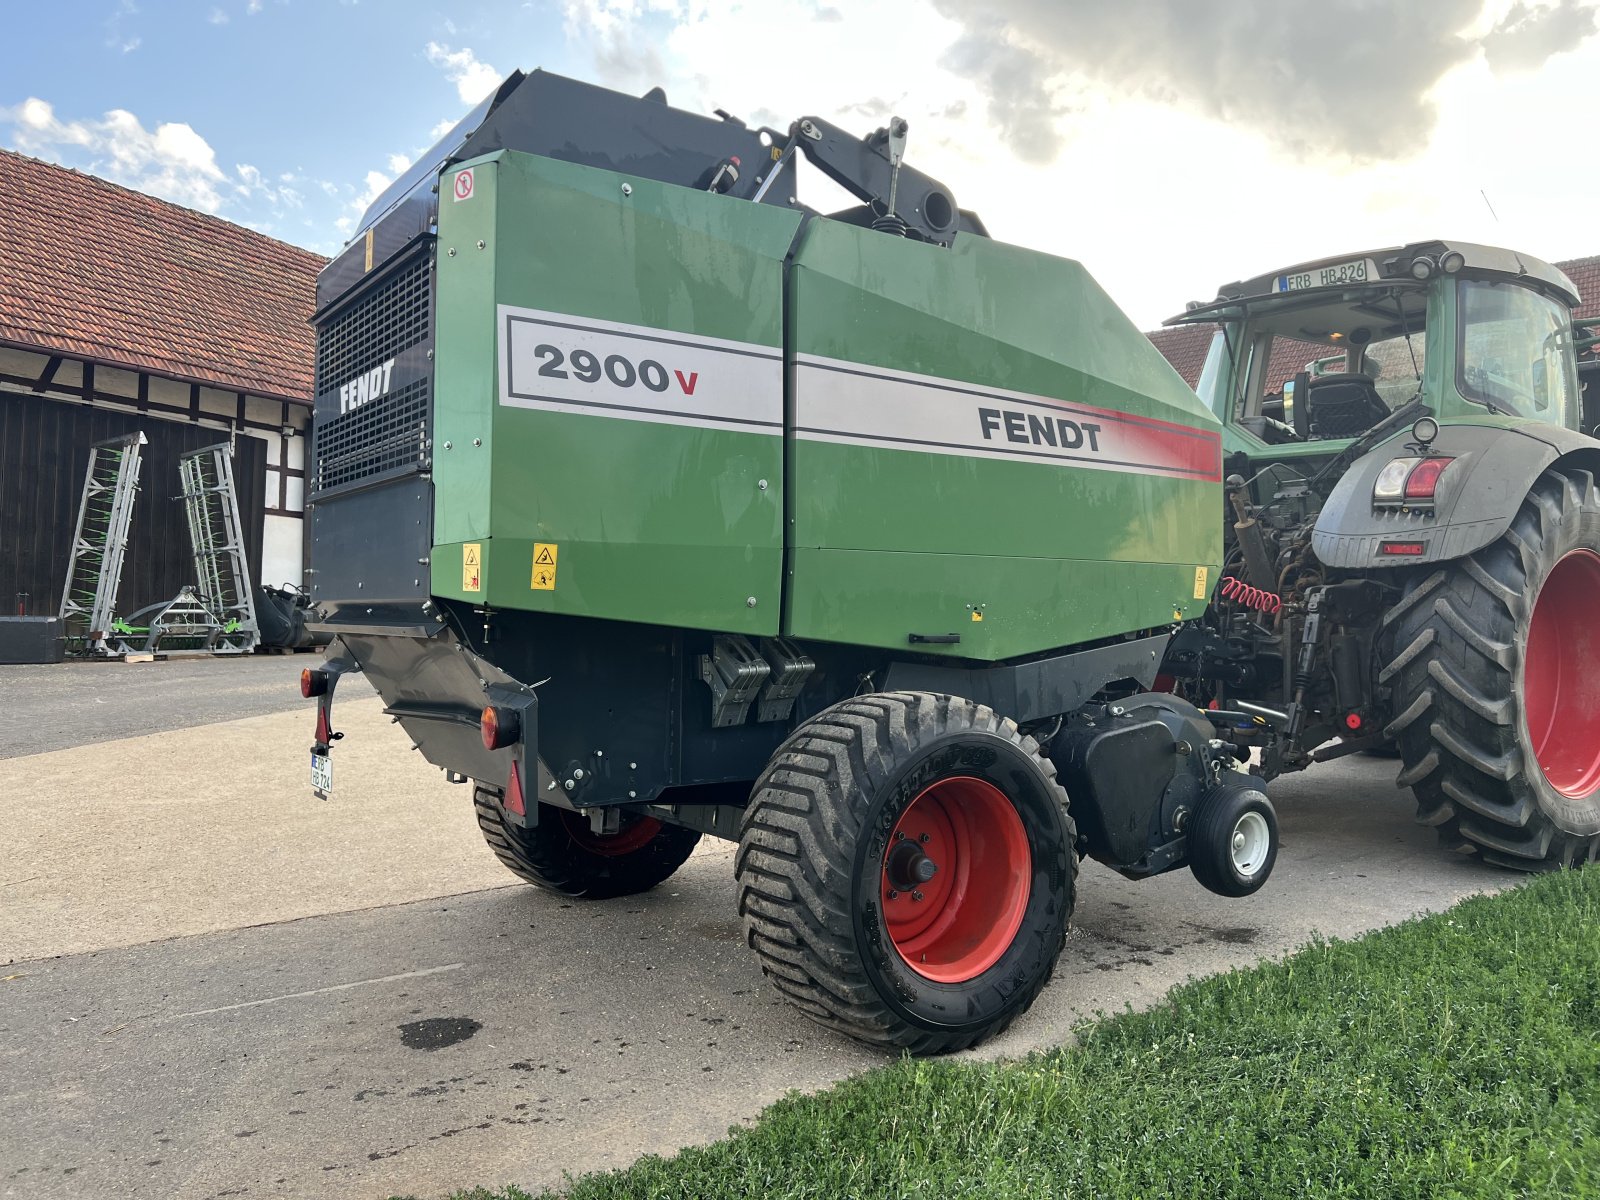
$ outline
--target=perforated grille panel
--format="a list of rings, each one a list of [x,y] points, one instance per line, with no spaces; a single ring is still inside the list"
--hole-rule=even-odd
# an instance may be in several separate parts
[[[428,338],[431,326],[430,255],[421,254],[319,330],[317,353],[317,394],[321,394],[353,378]]]
[[[431,373],[415,378],[432,335],[431,292],[431,255],[424,250],[319,327],[317,363],[319,410],[314,432],[315,461],[311,489],[317,495],[371,483],[426,468],[431,426]],[[393,376],[393,389],[339,414],[336,389],[371,372],[386,382]],[[374,371],[386,362],[392,365],[385,371]]]
[[[320,424],[316,432],[317,468],[314,491],[321,492],[420,466],[426,459],[429,422],[430,381],[423,378],[395,391],[390,395]]]

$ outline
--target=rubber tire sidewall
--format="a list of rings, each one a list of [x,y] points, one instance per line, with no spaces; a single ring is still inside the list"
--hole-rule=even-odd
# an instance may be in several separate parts
[[[1072,906],[1073,878],[1065,817],[1052,782],[1033,757],[1008,739],[983,732],[954,731],[943,734],[895,769],[867,801],[853,863],[851,909],[863,970],[887,1007],[908,1024],[933,1031],[979,1028],[1010,1021],[1018,1006],[1034,995],[1059,956]],[[943,778],[973,777],[994,785],[1012,803],[1022,821],[1032,858],[1030,894],[1017,933],[996,964],[973,979],[955,984],[936,983],[915,972],[895,948],[884,923],[881,896],[883,866],[894,828],[907,808],[927,787]]]
[[[1564,515],[1578,518],[1547,523],[1542,540],[1532,548],[1533,570],[1528,572],[1526,610],[1515,626],[1516,658],[1512,674],[1517,741],[1524,758],[1523,776],[1534,792],[1538,807],[1562,833],[1582,837],[1600,835],[1600,786],[1581,799],[1566,796],[1549,782],[1534,752],[1534,742],[1527,721],[1525,681],[1528,641],[1538,597],[1555,566],[1570,552],[1583,549],[1600,554],[1600,509],[1591,504],[1595,494],[1586,487],[1587,476],[1578,476],[1586,483],[1577,485],[1585,494],[1575,510]],[[1600,596],[1596,596],[1595,621],[1600,624]]]
[[[1192,820],[1189,836],[1189,855],[1191,870],[1197,881],[1213,893],[1232,898],[1241,898],[1254,894],[1266,884],[1275,865],[1280,839],[1279,826],[1274,807],[1267,796],[1257,787],[1223,784],[1213,788],[1201,801]],[[1249,811],[1259,812],[1265,818],[1269,832],[1269,850],[1261,868],[1250,877],[1242,876],[1233,863],[1231,847],[1232,833],[1239,820]]]

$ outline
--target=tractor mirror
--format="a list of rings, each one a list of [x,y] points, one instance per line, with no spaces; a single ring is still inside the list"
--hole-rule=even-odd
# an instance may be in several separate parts
[[[1285,388],[1285,398],[1286,418],[1292,426],[1301,441],[1307,441],[1310,437],[1310,417],[1308,397],[1310,375],[1308,371],[1300,371]]]

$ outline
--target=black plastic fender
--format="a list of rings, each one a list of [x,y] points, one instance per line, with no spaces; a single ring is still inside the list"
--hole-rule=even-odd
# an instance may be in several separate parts
[[[1521,427],[1443,425],[1436,440],[1425,451],[1416,448],[1405,430],[1356,461],[1335,486],[1316,521],[1311,544],[1320,562],[1332,568],[1363,570],[1406,567],[1461,558],[1491,544],[1506,532],[1537,477],[1557,461],[1600,472],[1600,441],[1559,426],[1530,423]],[[1371,499],[1378,474],[1394,458],[1413,455],[1451,456],[1457,460],[1441,477],[1432,509],[1375,509]],[[1380,547],[1389,540],[1421,543],[1422,554],[1402,555],[1382,554]]]

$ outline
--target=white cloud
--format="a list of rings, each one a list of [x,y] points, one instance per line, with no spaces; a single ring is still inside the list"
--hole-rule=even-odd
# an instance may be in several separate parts
[[[262,10],[262,0],[248,0],[246,11],[247,15],[253,16],[259,14]]]
[[[490,93],[501,81],[503,74],[490,64],[479,61],[470,47],[452,51],[449,46],[430,41],[425,48],[429,62],[442,69],[449,81],[455,83],[461,103],[473,106]]]
[[[390,154],[387,159],[387,165],[391,174],[397,176],[407,170],[411,164],[412,159],[402,154]]]
[[[137,15],[140,11],[133,0],[118,0],[117,5],[105,22],[106,38],[105,45],[126,54],[136,50],[141,44],[141,37],[126,33],[124,27],[126,20]]]
[[[225,204],[222,189],[231,183],[208,143],[187,123],[168,122],[148,131],[134,114],[120,109],[109,111],[99,120],[62,121],[49,102],[31,97],[15,107],[0,110],[0,125],[10,125],[13,146],[26,153],[59,161],[63,150],[75,152],[72,157],[88,159],[83,164],[89,171],[133,188],[215,214]]]
[[[213,7],[210,11],[207,19],[210,24],[218,26],[228,24],[230,20],[229,14],[220,7]]]
[[[676,106],[706,113],[719,106],[745,119],[782,128],[811,113],[865,134],[894,113],[910,120],[908,162],[949,185],[961,205],[981,213],[995,237],[1082,261],[1137,322],[1148,328],[1193,298],[1210,298],[1220,283],[1314,257],[1432,237],[1461,237],[1514,247],[1550,260],[1600,252],[1591,213],[1600,187],[1600,157],[1581,153],[1568,115],[1593,108],[1593,80],[1600,77],[1600,39],[1580,40],[1533,71],[1495,70],[1480,53],[1444,75],[1426,96],[1438,115],[1434,129],[1403,127],[1416,141],[1415,153],[1401,162],[1357,164],[1308,127],[1309,152],[1296,156],[1241,122],[1218,119],[1174,96],[1143,95],[1082,73],[1044,78],[1049,95],[1024,92],[1022,99],[1049,107],[1038,114],[1044,141],[995,120],[992,76],[976,80],[950,52],[972,28],[932,8],[908,22],[900,0],[850,0],[841,22],[826,19],[823,0],[563,0],[566,33],[580,55],[587,49],[597,81],[636,95],[659,83]],[[1487,0],[1480,22],[1462,33],[1479,41],[1495,30],[1515,30],[1530,7],[1521,0]],[[826,210],[834,205],[818,171],[801,168],[800,197]],[[1294,89],[1293,64],[1271,62],[1260,70],[1289,72],[1283,87]],[[784,46],[782,54],[751,55],[751,46]],[[1500,216],[1492,218],[1478,193],[1486,189]],[[1055,153],[1050,166],[1024,161]]]

